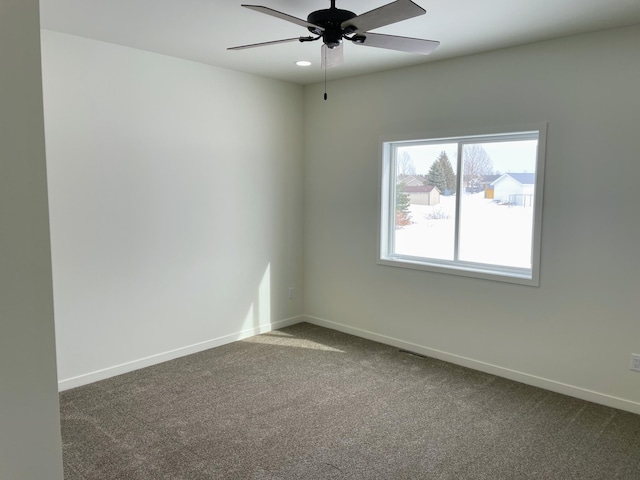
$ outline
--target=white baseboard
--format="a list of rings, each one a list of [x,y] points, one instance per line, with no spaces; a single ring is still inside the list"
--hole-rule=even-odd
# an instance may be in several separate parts
[[[122,374],[202,351],[230,343],[281,328],[299,323],[304,321],[304,317],[293,317],[291,318],[282,320],[266,324],[195,344],[150,356],[122,364],[89,373],[58,381],[58,391],[62,391],[81,386]]]
[[[640,403],[608,395],[502,367],[390,337],[317,317],[305,315],[274,322],[184,347],[67,379],[60,380],[58,384],[59,392],[70,389],[181,357],[213,348],[298,323],[305,322],[349,334],[462,366],[577,398],[618,409],[640,414]]]
[[[416,353],[473,369],[555,392],[603,405],[635,413],[640,415],[640,403],[616,397],[570,385],[472,359],[430,348],[335,322],[311,316],[303,316],[302,321],[356,336]]]

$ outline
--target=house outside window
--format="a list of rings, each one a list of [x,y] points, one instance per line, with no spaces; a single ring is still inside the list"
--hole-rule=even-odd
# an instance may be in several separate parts
[[[473,132],[464,135],[393,139],[382,143],[381,186],[378,264],[470,276],[529,285],[539,285],[540,248],[546,124],[524,129],[500,129],[495,133]]]

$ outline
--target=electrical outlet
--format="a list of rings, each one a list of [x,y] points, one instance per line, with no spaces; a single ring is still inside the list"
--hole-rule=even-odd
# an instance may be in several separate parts
[[[636,354],[632,354],[631,357],[631,362],[630,369],[634,371],[640,372],[640,355]]]
[[[294,298],[295,296],[295,288],[293,287],[289,287],[288,294],[288,299],[290,300]]]

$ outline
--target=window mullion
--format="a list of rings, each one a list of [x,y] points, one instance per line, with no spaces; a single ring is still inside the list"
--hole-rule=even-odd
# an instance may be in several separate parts
[[[454,237],[454,254],[453,258],[456,263],[459,259],[459,246],[460,224],[460,212],[463,183],[462,180],[462,142],[458,142],[457,147],[457,168],[456,191],[455,214]]]
[[[389,211],[388,237],[389,241],[388,248],[388,252],[395,254],[396,253],[395,246],[395,241],[396,217],[395,213],[396,207],[396,195],[398,166],[397,163],[397,145],[394,145],[391,154],[391,160],[389,180],[389,194],[388,201],[390,206]]]

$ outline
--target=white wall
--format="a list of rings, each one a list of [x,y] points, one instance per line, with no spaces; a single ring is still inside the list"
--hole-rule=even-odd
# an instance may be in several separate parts
[[[43,78],[59,379],[63,389],[216,345],[293,321],[302,311],[302,87],[147,52],[43,30]],[[297,288],[296,298],[288,300],[288,287]]]
[[[634,143],[640,112],[635,79],[640,78],[639,27],[602,32],[329,83],[329,101],[322,101],[322,86],[300,87],[163,56],[51,32],[43,31],[43,63],[59,376],[65,388],[223,342],[296,319],[304,310],[312,321],[422,351],[435,356],[604,403],[640,412],[640,375],[628,371],[630,352],[640,353],[639,291],[640,260],[634,249],[640,229],[636,213],[635,185],[640,169]],[[528,287],[376,265],[379,140],[387,135],[549,122],[540,288]],[[611,194],[593,197],[592,187],[605,179]],[[286,300],[289,285],[298,289],[294,301]]]
[[[573,37],[329,83],[329,101],[322,102],[322,84],[305,91],[305,310],[313,321],[366,336],[400,344],[453,361],[605,403],[640,412],[640,374],[629,371],[630,353],[640,353],[640,256],[638,252],[640,225],[638,218],[640,166],[638,150],[640,55],[640,27],[634,27]],[[524,124],[548,122],[541,275],[539,288],[376,265],[377,211],[381,136]],[[594,190],[606,189],[607,195],[593,195]]]
[[[62,480],[62,464],[55,358],[53,306],[47,204],[47,193],[40,60],[38,0],[15,0],[0,2],[0,317],[0,478],[8,480]]]

